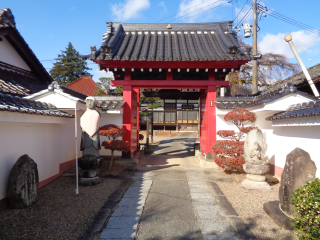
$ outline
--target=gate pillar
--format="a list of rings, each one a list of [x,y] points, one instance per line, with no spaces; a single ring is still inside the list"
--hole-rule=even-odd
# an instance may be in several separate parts
[[[137,127],[137,149],[136,149],[138,153],[140,149],[139,148],[139,97],[140,99],[139,91],[140,89],[139,88],[135,88],[134,90],[137,96],[137,119],[136,117],[137,121],[136,125]]]
[[[135,151],[136,153],[137,149],[137,142],[138,144],[137,135],[137,109],[138,105],[137,98],[137,93],[133,90],[132,86],[123,86],[123,102],[125,103],[123,107],[123,128],[124,128],[126,132],[124,136],[123,135],[123,140],[125,140],[129,142],[129,149],[128,153],[122,152],[122,157],[127,158],[132,158]]]
[[[216,86],[209,86],[205,89],[201,89],[200,96],[200,140],[201,154],[202,156],[208,152],[212,152],[212,145],[216,140],[216,112],[214,103],[216,100]]]

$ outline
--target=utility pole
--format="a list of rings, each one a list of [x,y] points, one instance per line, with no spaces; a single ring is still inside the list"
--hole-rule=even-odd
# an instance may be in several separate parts
[[[253,53],[252,55],[256,56],[257,54],[257,5],[256,0],[253,0]],[[258,91],[258,64],[257,60],[253,60],[252,79],[252,94],[256,94]]]

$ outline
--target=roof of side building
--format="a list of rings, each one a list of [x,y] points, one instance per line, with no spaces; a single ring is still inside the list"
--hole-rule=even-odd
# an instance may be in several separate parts
[[[81,75],[80,78],[73,82],[65,86],[65,87],[73,90],[88,96],[96,96],[95,91],[97,90],[96,88],[98,87],[96,83],[92,80],[92,76],[89,76]]]

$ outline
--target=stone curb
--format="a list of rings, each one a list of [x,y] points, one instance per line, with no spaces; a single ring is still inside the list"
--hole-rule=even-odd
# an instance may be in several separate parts
[[[81,234],[78,240],[92,240],[102,229],[106,223],[106,220],[111,217],[112,213],[118,202],[119,202],[131,183],[133,182],[133,180],[129,178],[130,179],[124,179],[121,183],[119,187],[115,189],[103,206],[100,209],[91,222]]]
[[[235,229],[237,231],[241,238],[246,239],[256,239],[255,235],[251,232],[249,228],[241,218],[233,207],[219,187],[215,182],[208,182],[208,184],[212,187],[214,195],[215,196],[218,203],[225,215],[227,219],[230,223]]]

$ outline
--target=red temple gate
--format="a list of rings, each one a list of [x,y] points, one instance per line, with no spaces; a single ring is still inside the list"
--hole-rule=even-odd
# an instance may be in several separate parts
[[[111,81],[111,85],[123,87],[123,101],[125,102],[123,116],[123,126],[127,131],[124,137],[130,144],[130,156],[137,150],[139,129],[139,89],[200,89],[200,144],[202,154],[211,151],[212,144],[216,139],[216,119],[215,106],[217,87],[229,87],[229,82],[225,80],[225,76],[250,60],[249,54],[242,51],[236,38],[235,33],[230,30],[230,22],[191,24],[171,24],[171,26],[164,24],[137,24],[113,23],[109,22],[107,32],[104,36],[103,42],[99,50],[92,49],[92,54],[85,57],[99,64],[100,69],[114,72],[115,80]]]

